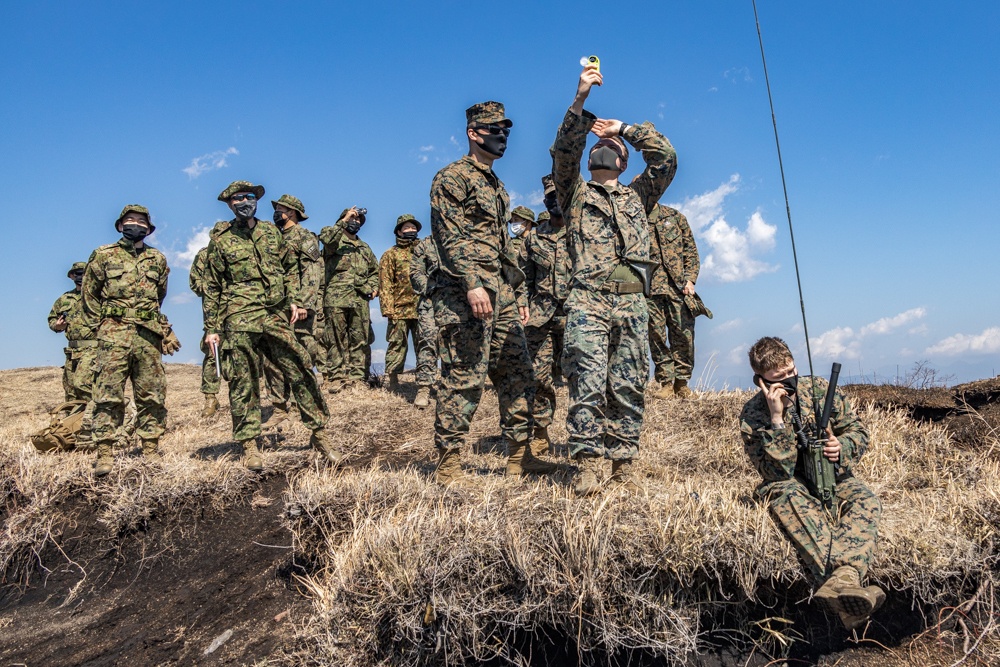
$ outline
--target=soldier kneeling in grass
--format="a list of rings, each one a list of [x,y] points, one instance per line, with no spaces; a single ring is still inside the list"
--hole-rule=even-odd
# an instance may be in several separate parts
[[[828,385],[823,378],[799,377],[791,352],[782,339],[765,336],[748,350],[755,383],[762,390],[746,403],[739,419],[745,450],[763,479],[756,491],[817,581],[822,583],[814,596],[825,611],[837,614],[848,630],[863,624],[885,600],[885,594],[877,585],[862,586],[875,546],[881,501],[851,472],[867,448],[870,436],[846,397],[836,391],[821,453],[832,465],[836,491],[829,505],[820,500],[806,476],[806,451],[798,445],[809,438],[810,420],[825,398]]]

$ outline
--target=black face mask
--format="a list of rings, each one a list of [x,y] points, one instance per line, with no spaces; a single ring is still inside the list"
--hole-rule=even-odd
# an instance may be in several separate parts
[[[782,385],[785,389],[788,396],[794,395],[797,391],[798,375],[794,375],[776,382],[770,382],[765,379],[759,374],[755,374],[753,380],[755,385],[757,385],[758,381],[763,382],[764,385],[770,387],[776,384]]]
[[[611,148],[605,145],[597,147],[590,155],[589,170],[609,170],[621,172],[622,170],[616,162],[619,158],[618,154]]]
[[[77,288],[81,288],[83,279],[83,274],[81,273],[79,274],[73,274],[72,278]]]
[[[346,231],[353,235],[357,235],[362,226],[361,222],[356,220],[352,220],[346,224]]]
[[[149,234],[148,228],[143,225],[131,223],[126,223],[122,225],[122,231],[123,237],[133,243],[141,241]]]
[[[235,203],[233,207],[237,218],[242,221],[248,221],[254,217],[257,209],[257,204],[256,200],[245,199]]]
[[[507,147],[507,135],[501,134],[478,135],[483,141],[481,147],[485,152],[498,158],[502,157]]]
[[[408,232],[403,232],[398,235],[399,239],[412,242],[416,240],[418,235],[418,231],[406,231]]]
[[[286,221],[283,214],[281,212],[275,211],[273,215],[273,220],[275,224],[280,227],[284,225]]]
[[[553,218],[562,218],[563,214],[556,195],[555,193],[550,193],[545,195],[543,202],[552,219]]]

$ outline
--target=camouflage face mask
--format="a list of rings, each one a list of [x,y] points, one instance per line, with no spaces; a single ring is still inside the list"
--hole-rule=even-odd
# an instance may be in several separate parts
[[[235,203],[233,207],[237,218],[243,221],[248,221],[254,217],[257,209],[257,200],[245,199]]]

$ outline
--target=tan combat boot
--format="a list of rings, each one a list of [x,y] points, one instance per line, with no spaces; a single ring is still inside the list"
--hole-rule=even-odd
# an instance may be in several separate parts
[[[323,426],[313,432],[310,440],[311,444],[328,462],[333,468],[337,468],[344,459],[344,454],[335,448],[333,443],[333,439],[329,432]]]
[[[842,611],[838,598],[840,592],[845,585],[851,581],[852,575],[855,580],[857,577],[857,573],[853,568],[845,567],[841,567],[836,570],[813,595],[819,607],[826,613],[831,614],[840,614]]]
[[[597,473],[601,466],[602,459],[599,457],[591,457],[578,454],[576,458],[580,470],[577,476],[574,491],[577,496],[583,497],[595,494],[600,490],[600,484],[597,478]]]
[[[288,408],[287,404],[276,402],[272,404],[272,413],[266,422],[261,425],[262,430],[269,430],[275,428],[280,424],[286,421],[289,417]]]
[[[94,472],[95,477],[100,478],[109,474],[113,468],[113,452],[112,445],[107,443],[101,443],[97,445],[97,457]]]
[[[542,474],[548,474],[556,470],[556,465],[535,458],[530,454],[529,441],[519,442],[508,440],[508,457],[506,469],[506,475],[519,475],[527,473]]]
[[[673,385],[673,391],[676,396],[681,399],[685,399],[690,398],[693,394],[692,390],[688,386],[688,381],[685,379],[675,379]]]
[[[837,598],[842,616],[846,616],[852,620],[859,618],[863,620],[867,618],[885,602],[885,593],[877,586],[861,587],[859,572],[851,567],[840,567],[834,572],[834,577],[839,577],[842,582]]]
[[[204,394],[205,398],[205,403],[200,416],[204,419],[214,416],[220,407],[217,398],[216,394]]]
[[[256,438],[246,440],[241,443],[243,451],[244,461],[246,468],[253,472],[260,472],[263,468],[263,463],[260,451],[257,446]]]
[[[400,389],[400,385],[398,375],[399,374],[393,373],[388,375],[388,390],[391,392],[398,393]]]
[[[639,484],[636,478],[633,461],[632,459],[612,460],[612,470],[610,480],[613,484],[623,487],[629,491],[638,493],[644,491],[643,487]]]
[[[141,445],[144,458],[156,462],[161,462],[163,457],[158,447],[158,440],[142,440]]]
[[[435,482],[441,486],[445,486],[463,481],[465,477],[461,464],[460,450],[454,449],[455,450],[438,449],[438,463],[435,472]]]
[[[430,387],[426,386],[420,386],[416,395],[413,405],[419,408],[425,408],[429,406],[430,402]]]
[[[543,456],[549,453],[551,448],[551,440],[549,436],[547,427],[537,425],[534,429],[533,437],[529,445],[529,454],[534,457],[538,457]]]
[[[673,399],[676,395],[672,383],[668,381],[662,383],[659,389],[653,393],[653,398],[657,399],[666,400]]]

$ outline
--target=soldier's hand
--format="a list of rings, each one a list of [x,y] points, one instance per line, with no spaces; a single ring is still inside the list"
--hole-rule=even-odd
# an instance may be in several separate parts
[[[53,324],[53,329],[58,332],[62,332],[67,328],[68,324],[64,316],[60,315],[57,319]]]
[[[375,298],[379,296],[379,291],[380,290],[376,289],[371,293],[371,297],[369,298]]]
[[[790,402],[785,387],[779,383],[775,383],[770,385],[766,384],[762,378],[758,378],[756,381],[757,386],[761,388],[769,409],[773,423],[783,422],[783,418],[786,401]]]
[[[217,349],[220,342],[220,335],[212,333],[205,336],[204,341],[206,345],[209,349]]]
[[[475,318],[483,320],[488,319],[492,316],[493,308],[488,292],[481,286],[467,292],[467,300],[473,311]]]
[[[827,433],[828,437],[823,448],[823,453],[826,458],[833,463],[839,462],[842,448],[841,444],[832,431],[831,427],[827,425]]]
[[[597,119],[594,124],[591,130],[594,134],[603,139],[618,137],[622,125],[622,121],[618,120]]]
[[[165,355],[172,355],[176,352],[181,349],[181,344],[172,329],[169,329],[167,334],[161,339],[161,352]]]
[[[294,324],[299,321],[305,320],[308,316],[308,310],[300,307],[292,303],[291,308],[291,313],[290,324]]]
[[[691,281],[687,281],[683,289],[683,295],[695,295],[695,286]]]
[[[353,220],[360,220],[360,214],[357,207],[355,206],[348,209],[347,210],[344,216],[345,221],[349,222]]]
[[[593,85],[602,85],[603,78],[596,65],[592,64],[588,64],[581,73],[574,102],[570,109],[575,115],[582,115],[583,107],[584,102],[587,98]]]
[[[518,306],[518,310],[520,318],[522,325],[526,325],[529,318],[529,306]]]

